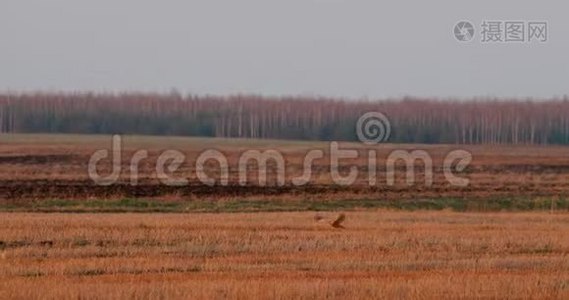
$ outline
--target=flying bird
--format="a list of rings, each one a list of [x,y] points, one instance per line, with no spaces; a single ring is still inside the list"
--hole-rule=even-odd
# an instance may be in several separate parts
[[[338,217],[334,221],[330,223],[332,227],[337,228],[344,228],[341,224],[344,222],[345,218],[345,214],[341,213],[343,214],[338,215]]]
[[[344,213],[342,213],[338,215],[336,219],[332,221],[328,220],[327,220],[323,217],[319,215],[315,215],[314,218],[316,222],[325,221],[331,226],[334,228],[340,228],[344,229],[346,227],[342,226],[342,224],[345,220],[345,218],[346,218]]]

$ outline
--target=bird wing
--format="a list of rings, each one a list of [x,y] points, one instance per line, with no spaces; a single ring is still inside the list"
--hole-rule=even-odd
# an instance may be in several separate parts
[[[332,226],[335,227],[341,227],[342,222],[344,222],[345,218],[345,213],[344,215],[343,213],[339,215],[336,220],[331,223]]]

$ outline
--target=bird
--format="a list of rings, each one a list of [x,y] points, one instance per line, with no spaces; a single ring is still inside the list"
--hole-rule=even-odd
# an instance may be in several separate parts
[[[327,220],[322,216],[317,214],[317,215],[314,216],[314,220],[317,222],[319,222],[323,220],[326,220],[329,225],[335,228],[345,229],[345,227],[341,225],[345,220],[346,217],[344,213],[340,213],[334,221]]]
[[[343,214],[339,214],[337,218],[332,222],[330,223],[332,227],[337,228],[346,228],[341,225],[344,222],[345,218],[345,214],[341,213]]]

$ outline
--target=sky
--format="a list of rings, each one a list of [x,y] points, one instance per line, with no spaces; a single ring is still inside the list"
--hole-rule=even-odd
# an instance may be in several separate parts
[[[184,93],[209,94],[313,95],[354,98],[396,98],[404,96],[450,98],[492,97],[509,98],[545,98],[569,95],[569,5],[568,1],[486,0],[468,1],[446,0],[435,1],[295,0],[49,0],[1,0],[0,5],[0,92],[45,91],[77,91],[118,92],[123,91],[168,92],[174,90]],[[483,42],[483,21],[522,21],[527,39],[528,22],[546,21],[548,34],[546,42]],[[453,33],[454,26],[463,19],[473,23],[475,34],[470,42],[458,42]]]

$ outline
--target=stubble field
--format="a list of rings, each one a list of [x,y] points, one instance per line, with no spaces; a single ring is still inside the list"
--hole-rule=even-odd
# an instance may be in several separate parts
[[[98,186],[88,177],[87,166],[91,154],[100,149],[110,149],[110,136],[38,135],[1,135],[0,143],[0,299],[115,299],[132,298],[155,299],[213,299],[218,298],[259,299],[426,299],[514,298],[519,299],[565,299],[569,298],[569,168],[569,148],[552,146],[381,145],[371,148],[353,143],[341,143],[342,148],[359,150],[360,158],[346,160],[340,170],[344,174],[355,166],[360,175],[352,186],[334,185],[329,175],[330,163],[325,159],[314,162],[312,182],[300,187],[289,184],[292,178],[301,174],[304,154],[313,149],[328,150],[329,143],[182,138],[124,137],[122,170],[117,184],[110,186]],[[249,149],[263,150],[278,149],[286,159],[287,183],[283,186],[274,186],[274,164],[268,167],[269,186],[255,184],[259,166],[249,166],[250,180],[246,186],[239,185],[235,166],[241,153]],[[434,186],[424,186],[422,165],[417,166],[417,184],[409,186],[404,182],[405,168],[396,168],[396,185],[385,186],[385,158],[394,149],[425,150],[433,157]],[[205,149],[217,149],[225,154],[230,164],[230,185],[209,187],[199,183],[193,165],[197,156]],[[460,176],[470,179],[469,187],[453,187],[444,179],[441,166],[443,158],[452,149],[463,149],[472,153],[472,163]],[[159,155],[170,148],[187,155],[187,161],[171,175],[189,180],[188,186],[164,186],[157,177],[155,166]],[[139,149],[147,149],[149,156],[141,165],[138,185],[130,185],[129,158]],[[378,151],[377,185],[369,187],[366,154],[370,150]],[[345,229],[334,228],[325,223],[341,212],[346,214]],[[110,172],[110,160],[99,165],[100,173]],[[219,175],[215,166],[208,165],[206,172],[213,177]],[[325,222],[315,222],[315,213],[325,217]]]
[[[315,223],[312,212],[279,213],[183,214],[0,214],[1,253],[0,268],[0,298],[32,299],[37,298],[111,299],[124,298],[166,299],[170,298],[199,299],[225,298],[242,299],[286,299],[291,298],[314,299],[378,299],[473,298],[562,299],[569,298],[569,215],[529,213],[398,212],[380,210],[347,213],[344,229],[335,229],[324,223]],[[326,217],[335,217],[334,213],[321,213]]]

